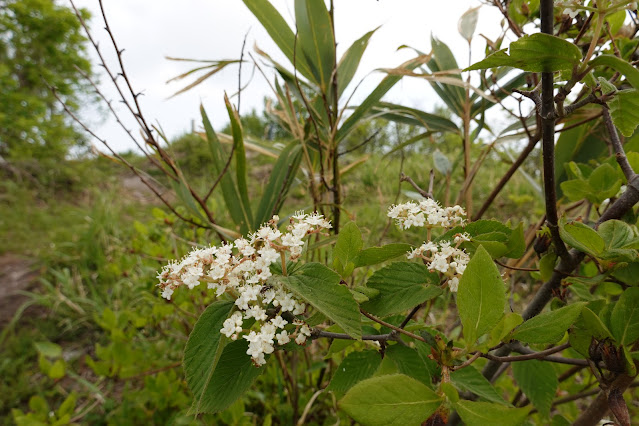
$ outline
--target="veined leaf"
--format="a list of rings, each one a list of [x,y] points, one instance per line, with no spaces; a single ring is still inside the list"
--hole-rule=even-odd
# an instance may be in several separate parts
[[[325,390],[334,392],[338,399],[341,397],[353,386],[357,383],[365,379],[372,377],[379,367],[381,363],[382,359],[379,353],[373,350],[368,350],[364,351],[355,351],[346,356],[337,368],[333,376],[329,385]]]
[[[379,247],[372,247],[362,250],[356,258],[355,261],[355,267],[375,265],[402,255],[405,255],[411,248],[410,244],[394,243]]]
[[[511,406],[497,391],[489,381],[476,369],[472,365],[453,371],[450,375],[451,382],[459,389],[463,391],[469,391],[488,401],[497,403],[502,405]]]
[[[276,279],[288,290],[311,305],[342,328],[345,332],[357,340],[361,337],[361,329],[360,314],[358,306],[347,287],[340,285],[340,276],[322,264],[316,263],[307,263],[298,268],[290,276],[274,276],[270,279]]]
[[[190,335],[185,348],[184,359],[185,379],[196,400],[192,409],[197,413],[206,411],[210,392],[213,375],[225,344],[221,343],[225,339],[220,332],[233,307],[233,302],[224,302],[218,301],[210,305],[202,314],[196,323]],[[244,353],[243,357],[250,361],[250,357]]]
[[[396,262],[375,272],[368,280],[366,286],[378,290],[380,294],[362,305],[363,309],[371,313],[382,317],[406,311],[423,302],[437,297],[443,291],[436,285],[427,284],[438,284],[438,278],[437,274],[429,272],[427,267],[423,264],[408,262]]]
[[[258,368],[253,365],[251,357],[246,354],[248,347],[248,342],[243,339],[231,342],[225,346],[222,352],[211,376],[209,384],[202,396],[201,403],[197,411],[193,405],[189,413],[200,412],[214,413],[222,411],[226,409],[230,406],[248,390],[257,377],[263,373],[266,367],[264,366]]]
[[[404,374],[415,379],[432,388],[432,382],[428,367],[416,349],[410,348],[406,346],[398,345],[388,346],[385,353],[385,357],[393,361],[396,365],[399,373]]]
[[[432,390],[422,383],[402,374],[380,376],[365,380],[353,386],[339,403],[340,407],[355,420],[365,425],[407,426],[419,425],[429,417],[438,408],[442,401],[440,397]]]
[[[608,103],[610,107],[610,111],[614,125],[619,129],[624,136],[628,137],[632,136],[639,123],[639,97],[637,89],[635,89],[618,91]]]
[[[457,297],[457,303],[467,347],[472,347],[478,338],[487,332],[498,323],[504,314],[504,308],[506,303],[505,288],[501,275],[490,256],[483,246],[479,246],[475,254],[471,259],[460,281]]]
[[[550,363],[538,360],[528,360],[530,361],[516,362],[511,364],[514,377],[522,391],[545,418],[549,417],[551,406],[555,396],[558,386],[558,379],[554,368]]]
[[[601,55],[590,61],[589,65],[594,67],[601,66],[607,66],[619,72],[625,76],[627,81],[636,89],[639,89],[639,71],[626,61],[613,55],[605,54],[607,55]]]
[[[610,318],[610,322],[611,330],[616,340],[622,345],[626,345],[635,342],[639,337],[639,288],[635,287],[631,287],[626,289],[620,297],[612,311]]]
[[[457,412],[467,426],[484,426],[488,425],[495,426],[518,426],[522,424],[526,418],[530,409],[529,407],[519,408],[510,408],[497,404],[485,402],[477,402],[465,400],[459,400],[454,406]]]
[[[333,249],[333,266],[340,275],[344,278],[350,276],[354,269],[356,259],[361,250],[363,243],[361,232],[354,222],[349,222],[341,229],[336,243]]]
[[[576,321],[585,305],[585,302],[578,302],[553,311],[547,312],[534,317],[525,322],[514,331],[512,338],[527,343],[552,344],[558,342],[564,335],[567,329]]]
[[[379,27],[367,33],[359,39],[355,41],[343,55],[338,64],[337,76],[338,82],[338,98],[340,97],[352,79],[356,72],[362,57],[367,47],[369,40]]]
[[[595,230],[580,222],[566,222],[565,218],[560,219],[560,235],[563,241],[575,248],[586,253],[596,256],[602,253],[605,247],[605,243]]]
[[[466,69],[466,71],[500,67],[504,66],[513,67],[532,72],[550,72],[564,70],[570,70],[581,61],[582,57],[580,49],[572,43],[555,36],[542,33],[525,36],[512,43],[509,48],[510,55],[503,49],[490,55],[483,60]]]

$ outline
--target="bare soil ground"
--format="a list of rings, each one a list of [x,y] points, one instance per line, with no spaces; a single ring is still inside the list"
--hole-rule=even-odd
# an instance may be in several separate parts
[[[19,294],[20,291],[27,291],[32,289],[35,285],[36,280],[40,273],[34,260],[19,256],[9,253],[0,255],[0,330],[9,323],[21,305],[28,300],[26,296]]]

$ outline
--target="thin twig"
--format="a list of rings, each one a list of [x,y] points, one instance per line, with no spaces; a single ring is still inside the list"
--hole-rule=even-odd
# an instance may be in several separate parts
[[[608,107],[604,105],[603,110],[603,120],[610,137],[613,148],[615,152],[615,158],[629,183],[636,175],[629,162],[626,155],[617,132],[616,128],[613,123]]]
[[[407,182],[412,185],[415,190],[421,195],[425,198],[432,198],[432,192],[428,192],[419,187],[413,180],[410,176],[408,176],[403,173],[401,173],[400,178],[400,182]],[[431,169],[431,174],[433,174],[433,172]],[[433,179],[431,177],[431,183]]]
[[[424,338],[413,333],[407,331],[391,324],[384,321],[365,311],[361,309],[360,311],[363,315],[376,322],[384,326],[415,339],[423,342],[428,343]]]

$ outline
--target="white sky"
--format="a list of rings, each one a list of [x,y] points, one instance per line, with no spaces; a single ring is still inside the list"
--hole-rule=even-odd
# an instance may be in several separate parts
[[[124,48],[125,67],[135,90],[145,92],[140,101],[147,120],[160,124],[170,139],[190,130],[192,119],[199,126],[199,104],[203,103],[215,127],[219,129],[227,122],[223,99],[224,90],[233,94],[237,88],[237,67],[232,66],[187,93],[168,99],[172,94],[183,86],[187,80],[166,85],[167,80],[189,69],[189,63],[167,61],[164,56],[204,59],[222,59],[239,58],[244,36],[248,30],[247,51],[252,51],[255,43],[282,63],[287,63],[262,27],[240,0],[104,0],[107,17],[120,48]],[[430,51],[430,33],[449,45],[461,67],[467,63],[467,42],[458,34],[457,21],[468,8],[480,5],[479,0],[335,0],[336,37],[338,42],[338,58],[356,39],[378,26],[382,27],[373,35],[350,89],[362,78],[375,69],[394,67],[415,55],[408,50],[395,51],[401,45],[408,45],[426,52]],[[429,111],[441,104],[426,81],[404,78],[384,99]],[[83,113],[93,127],[118,151],[126,150],[134,146],[104,108],[100,115],[89,109]],[[480,33],[494,40],[500,32],[501,17],[495,8],[484,6],[480,10],[479,21],[473,44],[473,58],[482,57],[485,45]],[[102,51],[112,60],[109,66],[116,67],[115,56],[104,31],[97,0],[76,0],[76,5],[90,10],[93,15],[91,26],[94,37],[99,40]],[[247,112],[253,108],[262,109],[264,96],[269,96],[270,88],[257,72],[249,87],[242,93],[241,112]],[[353,99],[355,104],[362,100],[384,76],[380,71],[368,76]],[[270,0],[289,22],[293,22],[293,0]],[[101,75],[101,87],[113,100],[116,95],[106,76]],[[245,64],[242,72],[245,80],[250,76],[250,67]],[[127,127],[135,128],[131,120]]]

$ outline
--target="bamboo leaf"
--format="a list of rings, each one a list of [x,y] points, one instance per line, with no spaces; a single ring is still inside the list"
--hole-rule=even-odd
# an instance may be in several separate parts
[[[340,97],[351,81],[356,72],[362,57],[368,45],[368,43],[372,35],[377,31],[379,27],[367,33],[359,39],[355,41],[343,55],[338,64],[337,78],[338,80],[338,98]]]
[[[301,55],[295,56],[294,50],[295,40],[295,35],[280,14],[268,0],[243,0],[244,4],[248,7],[253,14],[264,27],[272,39],[286,57],[305,78],[313,80],[313,74],[307,60]]]

